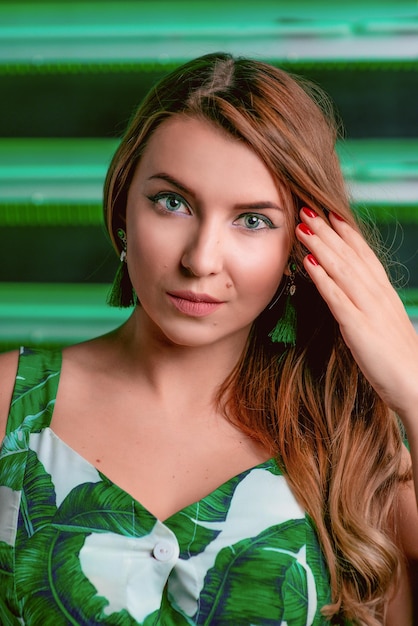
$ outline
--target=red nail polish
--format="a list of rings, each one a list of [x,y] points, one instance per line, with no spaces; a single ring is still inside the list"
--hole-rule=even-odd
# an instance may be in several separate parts
[[[306,224],[302,223],[297,227],[305,234],[307,235],[311,235],[315,234],[313,232]]]
[[[339,221],[345,222],[345,220],[340,216],[334,212],[332,212],[332,215]]]
[[[306,256],[308,257],[307,258],[310,263],[315,266],[318,266],[319,264],[315,257],[311,254],[310,254]]]
[[[306,207],[303,207],[302,210],[308,217],[313,218],[317,217],[318,215],[315,211],[310,208]]]

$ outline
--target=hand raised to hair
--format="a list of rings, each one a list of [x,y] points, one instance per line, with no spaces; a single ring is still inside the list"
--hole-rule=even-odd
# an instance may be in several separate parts
[[[334,214],[330,215],[330,225],[313,211],[305,208],[301,211],[302,223],[296,227],[296,236],[311,253],[305,257],[304,266],[338,323],[343,337],[363,373],[379,395],[402,419],[410,437],[418,439],[418,336],[397,293],[391,284],[381,263],[361,235],[347,223]]]

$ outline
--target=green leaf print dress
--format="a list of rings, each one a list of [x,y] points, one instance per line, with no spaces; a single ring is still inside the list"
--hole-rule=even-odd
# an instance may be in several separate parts
[[[197,502],[176,513],[163,523],[57,437],[50,427],[61,367],[61,352],[22,349],[6,434],[0,455],[0,626],[92,626],[99,624],[118,626],[226,625],[231,626],[315,626],[327,623],[320,613],[321,607],[329,601],[329,577],[312,522],[295,500],[275,460],[271,459],[237,475]]]

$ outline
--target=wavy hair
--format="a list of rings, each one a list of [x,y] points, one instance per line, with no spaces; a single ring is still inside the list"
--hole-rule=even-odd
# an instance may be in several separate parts
[[[297,265],[295,304],[297,312],[297,342],[291,349],[271,342],[267,334],[282,313],[282,300],[274,307],[265,311],[255,320],[245,349],[239,362],[219,391],[218,401],[226,416],[248,435],[262,444],[277,458],[295,495],[314,522],[329,569],[332,603],[321,610],[334,623],[346,618],[357,624],[376,626],[382,623],[386,607],[394,588],[401,557],[396,545],[393,514],[399,482],[408,478],[401,468],[402,434],[396,417],[381,400],[363,376],[342,338],[337,324],[325,303],[303,269],[302,260],[307,252],[293,235],[300,207],[308,205],[325,218],[331,210],[363,233],[362,227],[351,209],[335,147],[339,131],[331,102],[317,86],[264,62],[215,53],[198,58],[176,69],[152,89],[134,116],[111,163],[105,183],[105,221],[114,246],[120,252],[117,229],[124,226],[127,193],[135,168],[152,133],[169,115],[184,114],[207,120],[244,142],[260,157],[285,194],[286,215],[292,239],[291,258]],[[123,305],[132,302],[132,286],[125,289],[118,301]]]

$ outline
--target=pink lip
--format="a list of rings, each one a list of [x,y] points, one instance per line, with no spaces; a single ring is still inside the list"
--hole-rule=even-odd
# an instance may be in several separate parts
[[[175,291],[167,294],[176,309],[182,313],[190,316],[201,317],[208,315],[218,309],[223,303],[223,302],[206,294],[196,293],[188,291]]]

